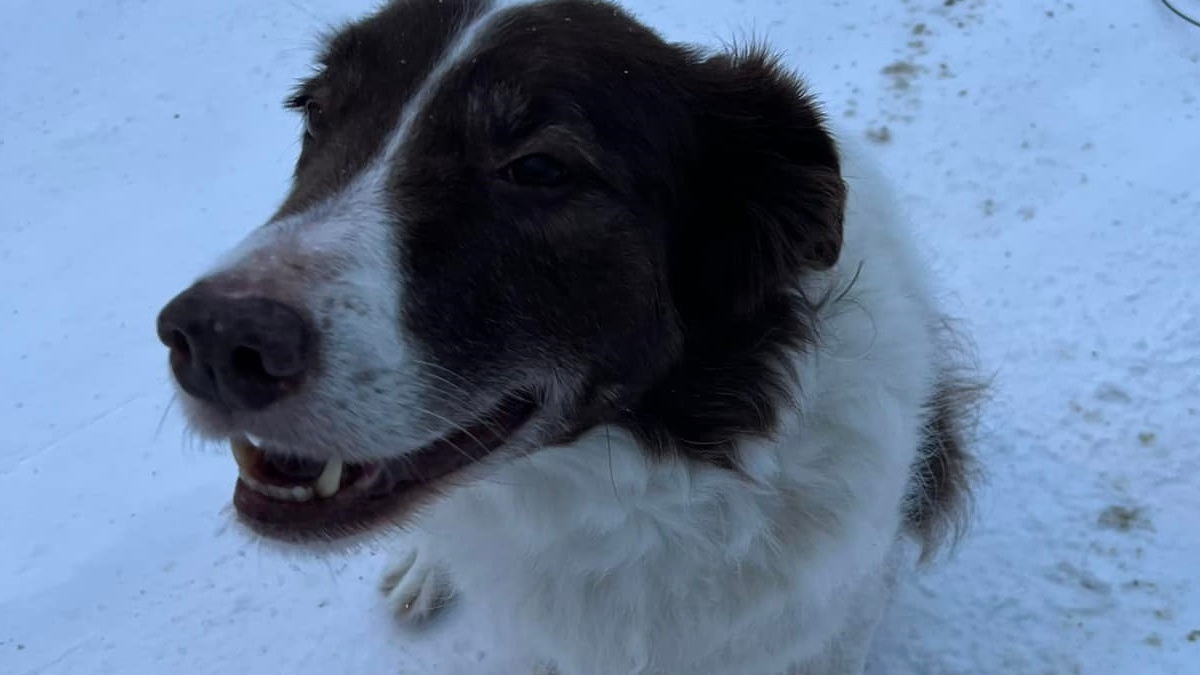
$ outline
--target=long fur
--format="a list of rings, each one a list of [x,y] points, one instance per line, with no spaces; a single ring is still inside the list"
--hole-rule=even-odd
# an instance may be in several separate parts
[[[213,439],[255,436],[270,452],[353,462],[406,461],[460,433],[492,423],[499,401],[529,400],[530,417],[417,499],[419,511],[392,514],[412,530],[382,584],[397,612],[420,621],[460,592],[532,662],[551,664],[560,675],[861,675],[879,617],[911,558],[927,557],[962,530],[975,468],[970,449],[979,394],[968,350],[940,311],[929,266],[883,173],[851,143],[834,135],[806,87],[761,45],[714,54],[668,43],[609,3],[582,0],[549,0],[498,7],[487,0],[404,0],[340,31],[289,104],[307,117],[293,188],[277,215],[160,315],[159,333],[173,352],[182,407],[197,431]],[[241,314],[234,341],[222,324],[235,297],[266,297],[311,322],[310,368],[281,384],[260,368],[238,367],[221,349],[271,349],[273,328]],[[249,386],[276,398],[248,410],[234,394]],[[342,519],[324,533],[354,529]]]
[[[839,295],[819,310],[817,350],[796,355],[792,368],[796,375],[774,436],[740,441],[736,473],[706,463],[649,461],[636,438],[620,428],[600,427],[564,447],[548,448],[504,467],[490,480],[457,490],[422,519],[415,544],[433,565],[445,566],[458,587],[488,609],[495,625],[511,627],[518,645],[537,638],[536,651],[568,675],[594,675],[631,672],[712,674],[859,673],[906,547],[905,530],[915,533],[924,545],[935,546],[964,496],[968,477],[964,414],[975,385],[947,378],[938,336],[942,328],[925,270],[894,200],[877,174],[859,160],[845,170],[850,185],[843,255],[831,271],[807,278],[803,286],[814,296],[839,288]],[[906,513],[906,495],[916,498]]]

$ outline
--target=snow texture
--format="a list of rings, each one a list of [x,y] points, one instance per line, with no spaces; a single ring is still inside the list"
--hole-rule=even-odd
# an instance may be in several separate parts
[[[1200,34],[1154,1],[970,0],[645,0],[628,6],[672,38],[709,43],[752,36],[769,39],[805,74],[843,125],[871,140],[898,181],[940,271],[951,307],[977,336],[982,363],[997,379],[979,446],[987,472],[973,530],[954,556],[907,586],[886,619],[871,668],[874,675],[1200,675],[1200,93]],[[469,600],[435,626],[407,632],[391,621],[376,589],[383,553],[371,547],[349,556],[310,558],[280,555],[228,526],[234,468],[227,454],[189,442],[169,403],[164,351],[154,339],[153,318],[161,303],[270,212],[282,196],[298,144],[298,122],[278,105],[296,77],[303,75],[319,30],[368,9],[374,0],[215,1],[5,0],[0,28],[0,534],[0,673],[48,675],[122,673],[349,675],[495,672],[504,649],[473,623]]]

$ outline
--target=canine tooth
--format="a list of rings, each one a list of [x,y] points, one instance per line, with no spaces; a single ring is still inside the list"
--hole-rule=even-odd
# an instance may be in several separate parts
[[[343,468],[343,461],[340,459],[334,459],[327,462],[322,472],[313,485],[316,495],[322,498],[328,498],[336,494],[340,486],[341,479]]]
[[[251,442],[247,439],[243,438],[231,439],[231,447],[233,455],[241,473],[248,471],[256,465],[261,455],[261,451]]]

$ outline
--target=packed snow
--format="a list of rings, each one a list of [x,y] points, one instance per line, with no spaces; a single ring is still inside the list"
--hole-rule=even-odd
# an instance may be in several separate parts
[[[981,362],[996,381],[978,446],[985,468],[974,526],[956,552],[907,585],[883,625],[870,671],[876,675],[1200,675],[1200,34],[1155,0],[1092,2],[1052,0],[642,0],[625,4],[671,38],[715,45],[751,36],[767,39],[809,80],[841,127],[869,143],[895,177],[941,279],[949,307],[976,337]],[[298,144],[298,121],[279,106],[295,79],[304,74],[320,30],[368,10],[375,0],[153,2],[145,0],[5,0],[0,33],[0,673],[58,675],[121,673],[352,675],[489,672],[505,651],[472,616],[470,601],[422,632],[399,629],[376,591],[382,548],[326,557],[290,557],[251,541],[229,523],[234,466],[227,453],[188,441],[171,395],[152,321],[159,307],[224,249],[266,218],[283,194]]]

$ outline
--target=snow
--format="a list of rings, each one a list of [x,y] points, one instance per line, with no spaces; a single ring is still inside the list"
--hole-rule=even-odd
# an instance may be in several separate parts
[[[977,337],[982,362],[997,379],[980,446],[987,473],[974,528],[955,554],[907,586],[881,629],[873,674],[1200,675],[1200,314],[1200,34],[1153,0],[1102,2],[963,0],[843,1],[647,0],[626,4],[672,38],[710,43],[753,34],[768,38],[808,77],[847,132],[869,138],[897,179],[938,267],[952,307]],[[479,672],[499,655],[465,605],[430,630],[404,632],[391,622],[374,589],[382,555],[373,547],[351,555],[314,558],[281,555],[228,526],[233,471],[229,456],[190,444],[170,403],[163,351],[153,336],[153,316],[164,301],[224,249],[267,216],[283,193],[297,144],[297,124],[279,105],[324,27],[370,8],[374,0],[155,2],[127,0],[7,0],[0,29],[0,481],[0,674],[184,673],[378,674]]]

